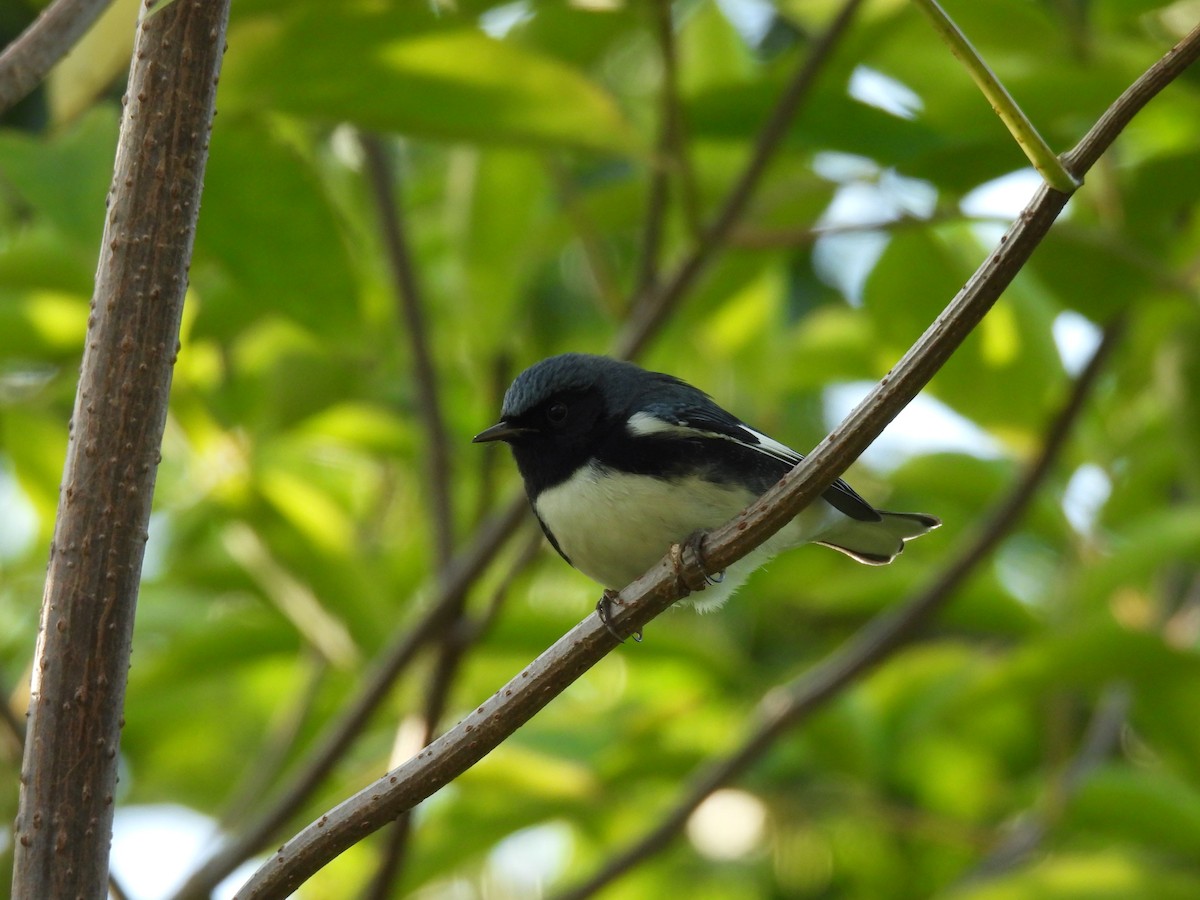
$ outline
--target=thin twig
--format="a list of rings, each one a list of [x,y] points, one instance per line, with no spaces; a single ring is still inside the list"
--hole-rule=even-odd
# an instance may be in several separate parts
[[[6,111],[34,90],[58,61],[65,56],[110,4],[112,0],[57,0],[41,12],[35,21],[0,53],[0,113]]]
[[[771,536],[810,503],[876,439],[894,415],[891,411],[910,402],[985,315],[1046,234],[1069,197],[1043,183],[1014,224],[1000,240],[996,250],[894,368],[808,456],[737,519],[711,532],[700,548],[711,571],[720,571],[757,545],[760,525]],[[1200,25],[1139,77],[1106,111],[1075,148],[1062,157],[1072,175],[1079,180],[1141,108],[1200,56]]]
[[[1092,167],[1143,106],[1194,62],[1200,54],[1200,25],[1197,25],[1145,73],[1123,92],[1116,102],[1111,104],[1075,148],[1062,155],[1063,162],[1077,180]]]
[[[614,341],[612,354],[621,358],[635,358],[714,258],[748,204],[802,104],[807,99],[820,71],[849,26],[862,0],[848,0],[801,64],[761,130],[749,160],[712,222],[703,230],[694,249],[654,291],[643,297]]]
[[[785,686],[769,693],[759,705],[760,725],[736,751],[705,769],[654,829],[606,863],[603,868],[585,882],[558,895],[555,900],[584,900],[639,864],[666,848],[682,830],[692,814],[708,796],[746,771],[784,734],[850,685],[865,672],[880,664],[915,636],[919,628],[941,609],[1014,526],[1035,496],[1065,444],[1123,327],[1118,320],[1105,329],[1103,339],[1074,385],[1070,396],[1047,430],[1040,453],[969,544],[930,586],[901,608],[878,615],[826,659]]]
[[[656,149],[651,168],[649,189],[647,197],[638,271],[633,292],[634,304],[657,284],[659,271],[659,260],[665,216],[668,205],[672,152],[678,145],[679,104],[678,99],[678,60],[670,0],[653,0],[651,12],[662,68]]]
[[[809,246],[822,237],[871,232],[893,232],[942,224],[989,225],[1009,226],[1013,217],[989,216],[971,216],[956,210],[946,210],[925,218],[907,215],[868,222],[776,228],[746,227],[740,226],[734,229],[728,240],[728,245],[742,249],[771,249]]]
[[[526,529],[527,535],[525,542],[519,547],[513,562],[484,607],[482,615],[475,621],[470,640],[474,642],[480,641],[496,622],[510,590],[516,579],[535,561],[542,551],[544,540],[542,533],[532,525]]]
[[[119,881],[110,872],[108,878],[107,889],[109,900],[129,900],[129,896]]]
[[[1076,793],[1086,777],[1111,755],[1117,745],[1129,711],[1130,693],[1127,685],[1118,683],[1108,686],[1101,696],[1078,751],[1053,787],[1054,796],[1048,798],[1048,807],[1025,815],[1011,832],[976,866],[959,880],[959,886],[974,885],[993,879],[1018,867],[1028,860],[1044,842],[1066,802]]]
[[[248,817],[256,807],[256,801],[267,793],[268,786],[274,784],[290,751],[297,745],[297,739],[312,713],[329,668],[327,661],[318,653],[307,653],[302,661],[304,672],[293,677],[302,684],[290,704],[284,708],[253,756],[251,764],[236,786],[228,792],[229,802],[220,815],[221,829],[231,829]]]
[[[488,753],[616,646],[618,638],[593,614],[573,628],[506,685],[426,749],[300,831],[249,879],[238,897],[281,900],[340,852],[438,790]],[[1001,242],[1001,250],[988,259],[932,329],[822,446],[734,522],[711,533],[707,554],[725,567],[771,535],[830,484],[877,434],[881,424],[898,413],[961,342],[994,301],[1013,274],[1026,261],[1068,198],[1043,186]],[[627,633],[640,629],[685,593],[674,551],[622,592],[621,603],[610,606],[610,625]],[[1200,34],[1182,41],[1170,54],[1173,63],[1154,67],[1116,103],[1140,107],[1200,53]],[[778,503],[787,510],[777,520],[770,505]],[[739,534],[748,535],[754,543],[743,543],[734,550]],[[1154,82],[1154,90],[1140,89],[1145,79]],[[1124,108],[1115,114],[1126,118],[1133,113]]]
[[[489,600],[479,621],[473,623],[461,610],[454,622],[444,630],[436,661],[426,689],[425,706],[423,710],[421,748],[431,743],[440,728],[450,691],[470,647],[481,639],[495,619],[513,581],[533,562],[541,548],[542,536],[539,530],[526,527],[531,539],[525,542]],[[385,900],[396,895],[396,884],[400,879],[409,854],[413,828],[411,811],[405,811],[389,828],[377,870],[364,895],[367,900]]]
[[[978,52],[936,0],[913,0],[932,22],[935,30],[962,63],[1034,167],[1051,186],[1064,193],[1071,193],[1078,188],[1079,182],[1065,167]]]
[[[405,325],[411,353],[418,408],[425,434],[425,464],[427,469],[434,536],[434,548],[438,571],[442,570],[450,563],[453,553],[453,522],[451,493],[450,444],[440,402],[436,368],[433,362],[423,302],[406,235],[401,209],[395,197],[399,185],[383,141],[378,135],[362,133],[359,137],[372,196],[379,216],[384,249],[392,276],[400,314]]]
[[[416,272],[409,249],[401,209],[395,198],[399,186],[382,137],[360,133],[368,180],[379,217],[385,251],[389,262],[400,313],[405,323],[412,355],[418,405],[426,437],[425,460],[428,476],[433,524],[436,569],[441,575],[452,559],[454,526],[452,513],[450,447],[439,400],[438,381],[429,346],[429,336]],[[391,894],[390,884],[399,873],[411,832],[407,813],[395,823],[370,896],[382,898]],[[461,602],[448,613],[439,660],[453,659],[453,633],[461,616]],[[439,670],[449,665],[449,671],[443,673],[447,679],[452,677],[454,663],[438,662]],[[437,720],[426,717],[427,732]],[[436,682],[429,690],[435,693],[449,687],[437,688]]]

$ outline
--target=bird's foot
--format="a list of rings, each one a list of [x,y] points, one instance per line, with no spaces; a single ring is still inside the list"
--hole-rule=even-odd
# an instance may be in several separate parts
[[[611,606],[614,602],[618,604],[622,603],[619,592],[606,588],[596,606],[597,615],[606,628],[619,642],[623,643],[625,639],[613,626],[611,618],[612,613]],[[642,632],[639,630],[632,633],[631,637],[638,643],[642,642]]]
[[[672,546],[671,555],[677,579],[688,593],[702,591],[707,587],[722,582],[725,575],[724,571],[713,574],[707,573],[703,559],[702,543],[706,537],[706,531],[696,531],[683,542]]]

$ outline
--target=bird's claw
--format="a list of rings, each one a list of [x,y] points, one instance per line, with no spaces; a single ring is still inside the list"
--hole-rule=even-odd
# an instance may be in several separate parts
[[[671,547],[671,555],[678,581],[689,593],[701,591],[708,587],[722,582],[726,573],[722,571],[711,575],[706,571],[703,559],[702,544],[707,532],[697,530],[684,541]]]
[[[624,643],[626,637],[621,635],[612,624],[611,615],[611,606],[612,602],[621,603],[620,593],[606,588],[596,606],[596,611],[599,618],[606,628],[619,642]],[[641,630],[637,630],[630,635],[639,644],[643,639]]]

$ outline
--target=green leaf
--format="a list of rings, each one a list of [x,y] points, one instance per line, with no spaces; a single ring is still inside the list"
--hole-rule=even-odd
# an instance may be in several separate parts
[[[948,900],[1027,900],[1035,897],[1041,900],[1139,900],[1150,897],[1163,900],[1189,900],[1200,890],[1200,880],[1185,871],[1176,871],[1118,849],[1092,853],[1060,854],[1028,867],[973,886],[937,895]]]
[[[223,102],[233,109],[261,109],[264,105],[328,123],[350,122],[366,128],[399,132],[411,137],[570,148],[619,153],[637,153],[638,141],[612,97],[577,69],[469,27],[430,27],[413,15],[387,9],[341,4],[334,7],[301,8],[285,20],[252,20],[243,23],[230,39],[242,52],[228,62],[222,77]]]
[[[1061,363],[1049,329],[1055,311],[1032,283],[1013,285],[935,378],[930,386],[935,395],[980,424],[1001,430],[1020,444],[1028,440],[1034,430],[1041,427],[1062,378]],[[923,332],[963,285],[983,256],[983,250],[968,230],[955,228],[896,232],[866,283],[863,301],[874,318],[879,335],[886,335],[892,346],[888,356],[897,355]]]
[[[194,335],[228,338],[264,316],[284,316],[328,338],[342,334],[358,314],[358,289],[348,256],[345,238],[337,226],[337,217],[312,165],[295,151],[278,132],[253,119],[227,117],[214,135],[207,171],[203,207],[198,226],[192,280],[199,302],[199,315],[194,326]]]
[[[1065,825],[1072,828],[1109,835],[1112,839],[1158,851],[1166,851],[1190,858],[1200,857],[1200,795],[1192,784],[1163,772],[1139,770],[1117,765],[1108,765],[1088,775],[1068,803]]]

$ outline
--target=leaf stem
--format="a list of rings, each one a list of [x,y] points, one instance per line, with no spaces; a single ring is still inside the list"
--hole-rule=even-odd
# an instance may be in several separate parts
[[[1068,171],[975,48],[936,0],[913,0],[931,21],[935,30],[965,67],[1034,167],[1051,187],[1065,194],[1072,194],[1081,183]]]

